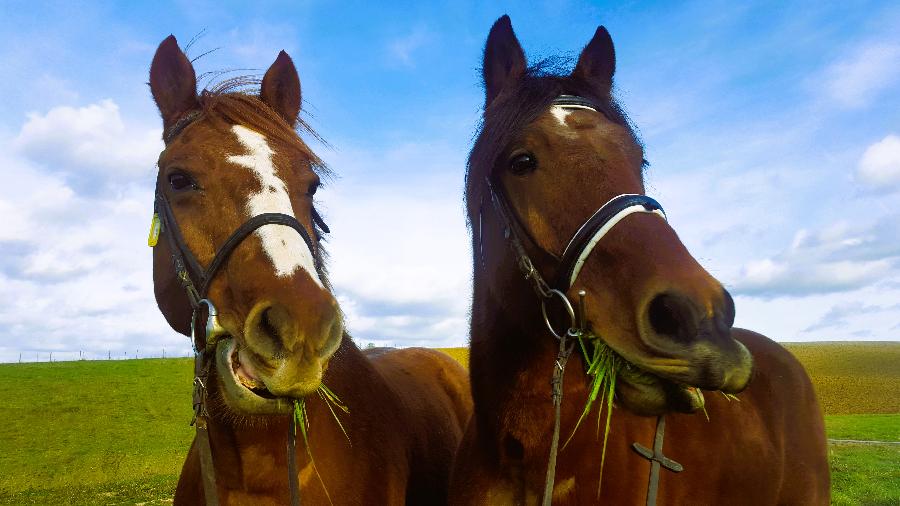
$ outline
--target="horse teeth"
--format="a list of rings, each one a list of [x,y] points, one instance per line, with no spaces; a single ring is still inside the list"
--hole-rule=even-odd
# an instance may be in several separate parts
[[[265,386],[263,382],[257,380],[246,378],[242,375],[238,375],[239,380],[244,386],[252,389],[255,388],[262,388]]]

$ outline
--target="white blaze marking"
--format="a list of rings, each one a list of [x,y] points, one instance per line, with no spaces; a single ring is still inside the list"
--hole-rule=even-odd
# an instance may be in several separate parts
[[[550,112],[556,119],[561,126],[566,126],[566,118],[570,112],[570,111],[565,108],[561,106],[553,106]]]
[[[295,217],[285,183],[277,176],[272,159],[273,152],[263,135],[240,125],[233,125],[232,130],[248,153],[244,155],[230,155],[227,161],[251,170],[257,177],[261,186],[260,192],[249,194],[246,209],[249,217],[267,213],[280,213]],[[260,237],[263,248],[275,267],[276,276],[281,277],[291,276],[298,268],[304,269],[318,285],[323,286],[316,271],[313,255],[300,234],[291,227],[275,224],[267,224],[257,229],[254,233]]]
[[[562,126],[567,126],[566,119],[569,114],[575,109],[578,109],[594,111],[596,112],[596,110],[590,107],[578,105],[556,105],[552,106],[550,112]]]

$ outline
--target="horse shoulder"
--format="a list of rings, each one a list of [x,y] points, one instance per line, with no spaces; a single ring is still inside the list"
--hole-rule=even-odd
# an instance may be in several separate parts
[[[457,362],[449,356],[439,351],[425,348],[405,348],[379,353],[372,358],[373,363],[402,399],[403,403],[412,408],[419,415],[449,417],[460,437],[472,412],[472,403],[467,371]]]
[[[467,373],[456,361],[442,352],[421,348],[391,349],[367,355],[388,386],[396,396],[398,404],[396,408],[400,424],[391,429],[403,436],[410,451],[410,482],[408,502],[415,504],[432,501],[439,497],[441,502],[445,502],[452,463],[466,424],[473,411]]]
[[[785,348],[763,335],[745,329],[734,329],[734,336],[749,349],[754,359],[754,375],[746,392],[769,428],[769,436],[780,443],[783,455],[784,475],[779,502],[785,504],[828,504],[829,498],[830,481],[823,414],[808,373],[799,361]]]
[[[784,347],[767,337],[745,329],[733,329],[734,337],[748,348],[754,358],[754,372],[749,389],[756,390],[763,386],[767,395],[760,400],[770,408],[789,409],[796,413],[821,420],[822,414],[812,383],[807,372],[800,362]]]

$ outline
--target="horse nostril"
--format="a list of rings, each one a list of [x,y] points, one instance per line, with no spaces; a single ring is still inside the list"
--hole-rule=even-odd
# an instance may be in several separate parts
[[[286,319],[288,315],[286,309],[276,305],[266,305],[260,309],[252,311],[251,316],[246,322],[245,337],[256,350],[264,354],[274,355],[280,353],[284,345]]]
[[[726,331],[732,328],[735,320],[736,312],[734,301],[728,290],[723,289],[723,297],[724,301],[723,306],[720,312],[720,317],[716,319],[721,321],[725,328],[720,330]]]
[[[734,324],[735,318],[735,307],[733,298],[727,290],[722,289],[722,303],[715,308],[713,320],[713,328],[721,335],[728,335]]]
[[[274,343],[280,343],[280,337],[279,332],[272,320],[272,308],[270,307],[261,312],[258,324],[258,329],[262,334],[270,337]]]
[[[669,337],[682,342],[689,342],[697,338],[698,326],[698,321],[692,301],[681,294],[663,293],[654,298],[648,306],[648,315],[649,322],[655,332],[660,335]]]

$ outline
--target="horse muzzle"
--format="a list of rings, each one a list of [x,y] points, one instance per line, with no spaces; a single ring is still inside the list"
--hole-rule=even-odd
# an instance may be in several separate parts
[[[736,394],[746,388],[752,375],[753,361],[751,354],[744,345],[728,337],[713,344],[703,341],[681,349],[677,354],[668,349],[665,354],[625,356],[628,363],[621,373],[616,396],[630,411],[645,415],[657,415],[672,411],[690,413],[703,408],[705,404],[703,391],[719,391],[726,394]]]

